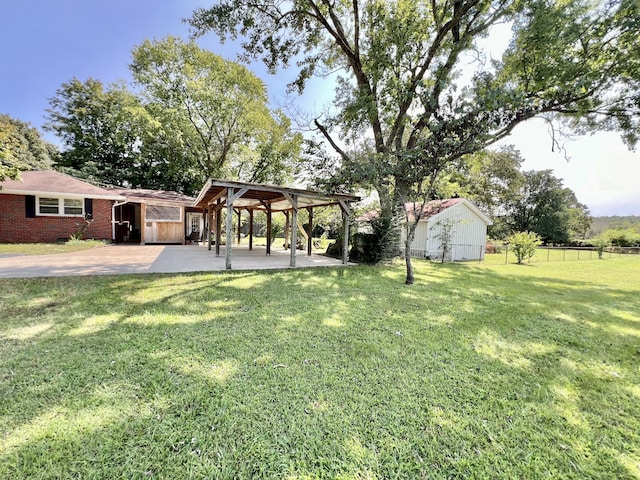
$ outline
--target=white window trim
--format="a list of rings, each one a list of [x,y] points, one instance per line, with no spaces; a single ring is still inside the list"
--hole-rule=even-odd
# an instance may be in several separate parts
[[[55,196],[44,195],[36,197],[36,215],[46,217],[83,217],[85,214],[85,205],[84,198],[72,197],[63,197]],[[57,199],[58,201],[58,213],[42,213],[40,210],[40,198]],[[81,203],[82,213],[78,214],[64,214],[65,208],[64,201],[66,200],[80,200]]]

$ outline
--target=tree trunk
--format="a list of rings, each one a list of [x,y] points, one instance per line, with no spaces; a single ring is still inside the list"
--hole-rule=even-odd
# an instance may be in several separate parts
[[[405,284],[410,285],[414,284],[414,272],[411,259],[411,247],[413,240],[415,236],[415,232],[417,225],[417,221],[412,221],[406,225],[405,253],[405,260],[407,276],[406,277]]]
[[[412,285],[415,279],[414,276],[414,272],[411,260],[411,256],[410,247],[411,243],[407,237],[407,241],[405,243],[405,256],[406,272],[406,276],[405,285]]]

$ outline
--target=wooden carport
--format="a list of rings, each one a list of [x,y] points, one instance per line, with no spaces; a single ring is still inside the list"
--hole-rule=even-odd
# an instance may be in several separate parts
[[[253,249],[253,215],[256,210],[266,212],[267,220],[267,237],[266,254],[271,255],[271,225],[273,212],[291,212],[290,266],[295,267],[296,259],[298,224],[297,216],[300,209],[307,209],[309,216],[307,236],[307,254],[312,255],[313,208],[338,205],[342,213],[344,231],[343,248],[343,265],[348,262],[348,250],[350,203],[361,199],[357,196],[342,194],[325,194],[314,191],[270,185],[210,179],[204,186],[195,201],[193,206],[205,209],[207,218],[207,239],[209,251],[212,245],[211,226],[215,220],[215,247],[216,255],[220,255],[222,209],[227,208],[225,233],[226,261],[226,269],[232,269],[232,223],[234,211],[248,210],[249,214],[249,249]]]

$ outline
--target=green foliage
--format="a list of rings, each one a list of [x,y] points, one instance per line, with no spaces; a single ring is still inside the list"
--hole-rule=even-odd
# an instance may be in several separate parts
[[[20,171],[38,169],[46,170],[51,168],[57,153],[56,147],[44,140],[39,131],[28,124],[4,114],[0,114],[0,182],[5,178],[18,179]]]
[[[497,217],[503,212],[506,206],[513,203],[519,196],[524,183],[524,178],[520,168],[523,160],[519,151],[515,150],[513,145],[496,150],[484,150],[463,156],[454,165],[454,169],[440,181],[447,187],[445,192],[442,187],[438,187],[438,193],[441,198],[449,198],[455,194],[473,201],[479,209],[492,218]]]
[[[364,478],[560,478],[569,480],[634,478],[640,458],[640,404],[638,400],[638,325],[640,321],[640,263],[635,257],[603,262],[551,263],[530,267],[416,263],[416,283],[410,290],[401,284],[405,271],[399,264],[374,267],[161,275],[96,276],[16,280],[0,279],[0,426],[0,479],[70,478],[353,479]]]
[[[536,249],[542,242],[539,236],[534,232],[519,232],[511,234],[508,239],[509,247],[513,252],[516,255],[517,263],[520,264],[534,256]]]
[[[440,240],[440,245],[442,252],[441,262],[444,263],[448,258],[450,261],[450,255],[455,235],[454,226],[459,222],[452,218],[448,218],[439,221],[430,229],[437,229],[438,233],[434,237]]]
[[[455,194],[471,200],[495,222],[488,229],[488,234],[495,238],[506,238],[511,232],[528,230],[535,231],[547,242],[564,243],[584,241],[591,226],[591,218],[588,208],[578,201],[573,191],[563,186],[561,180],[553,176],[551,170],[522,172],[520,168],[523,161],[519,152],[512,147],[507,147],[497,151],[486,150],[463,156],[455,165],[454,169],[442,178],[437,187],[438,195],[444,199]]]
[[[537,233],[545,243],[570,243],[572,233],[583,238],[590,223],[590,215],[586,206],[578,202],[573,192],[569,189],[563,187],[562,180],[553,176],[551,170],[544,170],[540,171],[528,171],[523,173],[523,185],[518,196],[507,206],[507,211],[510,217],[511,228],[515,231],[532,231]]]
[[[56,134],[62,141],[65,147],[57,163],[57,168],[83,178],[107,184],[136,187],[144,186],[153,187],[146,182],[146,176],[155,177],[160,173],[158,163],[150,164],[146,161],[147,152],[145,148],[158,126],[145,109],[140,100],[122,84],[115,84],[107,88],[99,80],[89,79],[84,82],[75,78],[58,88],[55,96],[51,99],[46,128]],[[168,186],[177,187],[175,179],[168,176],[166,182]],[[162,162],[161,158],[155,162]]]
[[[640,246],[640,230],[633,228],[629,228],[627,229],[611,229],[607,230],[600,235],[600,237],[607,239],[609,244],[615,246],[621,247]]]
[[[130,91],[121,83],[105,87],[99,80],[90,79],[84,82],[74,79],[62,85],[50,102],[47,127],[61,138],[66,146],[57,167],[81,177],[113,185],[173,190],[190,194],[196,194],[208,177],[275,183],[285,183],[290,179],[298,161],[302,139],[300,135],[292,133],[290,120],[280,111],[269,112],[264,84],[246,68],[200,48],[192,42],[184,42],[174,36],[158,41],[146,41],[134,49],[131,68],[137,87],[136,93]]]
[[[318,173],[335,189],[360,186],[377,190],[383,216],[400,215],[403,202],[433,199],[440,174],[449,173],[453,164],[464,155],[478,152],[507,136],[517,124],[542,115],[552,124],[581,132],[603,129],[619,131],[630,147],[636,144],[640,111],[637,93],[640,89],[640,51],[637,47],[637,35],[640,25],[640,8],[634,0],[621,0],[604,3],[579,1],[483,2],[474,0],[466,2],[401,0],[390,2],[360,0],[327,2],[308,0],[289,2],[221,0],[212,7],[197,9],[189,22],[200,35],[212,30],[224,39],[239,40],[246,59],[260,58],[272,72],[296,62],[299,68],[291,88],[301,92],[310,76],[337,72],[337,87],[333,107],[312,122],[319,135],[308,150],[318,158]],[[503,57],[486,66],[480,41],[491,34],[495,24],[511,22],[513,37]],[[568,237],[566,231],[553,232],[551,222],[544,226],[545,236],[561,239]],[[457,72],[475,69],[466,85]],[[332,159],[323,141],[336,153]]]
[[[352,242],[353,246],[349,256],[350,261],[368,264],[376,264],[390,261],[398,255],[398,243],[399,227],[388,217],[382,217],[376,216],[367,222],[372,233],[359,233],[355,234]]]
[[[634,229],[638,232],[640,232],[640,216],[603,216],[601,217],[594,217],[592,221],[592,225],[589,232],[589,237],[594,237],[599,235],[609,229]]]
[[[611,244],[609,239],[605,236],[602,236],[598,237],[592,241],[593,246],[596,247],[596,250],[598,254],[598,259],[602,259],[605,248],[609,246]]]
[[[235,62],[227,61],[215,54],[200,48],[193,42],[185,42],[171,36],[159,41],[146,41],[134,49],[131,69],[135,80],[142,90],[143,96],[164,128],[165,133],[174,136],[186,152],[188,163],[203,178],[226,178],[275,183],[282,183],[290,178],[293,163],[298,159],[301,137],[290,133],[290,122],[281,111],[272,115],[267,106],[267,94],[263,82],[245,67]]]

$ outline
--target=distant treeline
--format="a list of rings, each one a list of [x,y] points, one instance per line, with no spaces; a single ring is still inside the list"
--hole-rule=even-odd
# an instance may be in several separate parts
[[[592,221],[589,233],[587,237],[592,238],[597,236],[608,230],[620,230],[635,229],[640,231],[640,216],[612,216],[592,217]]]

